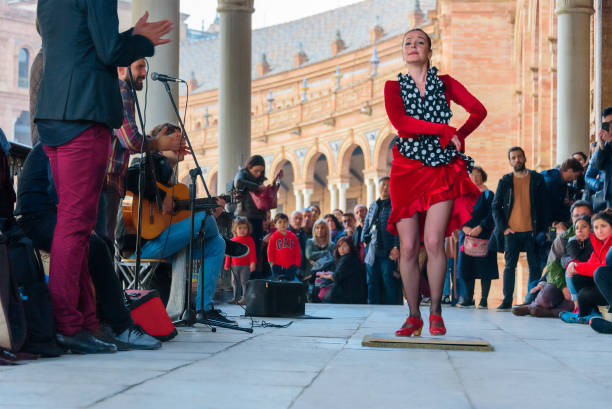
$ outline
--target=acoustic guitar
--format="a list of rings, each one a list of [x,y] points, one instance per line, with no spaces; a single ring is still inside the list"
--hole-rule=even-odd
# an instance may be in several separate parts
[[[174,214],[163,214],[162,210],[154,200],[143,199],[141,226],[141,237],[145,239],[153,239],[159,236],[167,227],[190,217],[189,187],[183,184],[178,184],[169,187],[157,182],[157,187],[167,195],[171,195],[174,200]],[[137,230],[137,220],[139,200],[139,196],[128,190],[122,204],[122,213],[126,230],[131,234],[136,234]],[[199,206],[216,204],[216,199],[221,198],[227,203],[236,203],[240,200],[240,196],[238,192],[233,192],[229,195],[222,195],[211,198],[199,198],[195,199],[195,207],[197,212]]]

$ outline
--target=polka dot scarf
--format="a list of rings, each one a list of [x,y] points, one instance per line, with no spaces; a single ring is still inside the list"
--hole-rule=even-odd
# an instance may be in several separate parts
[[[432,66],[427,73],[424,99],[422,98],[416,84],[409,74],[398,74],[401,96],[403,100],[406,114],[417,119],[440,124],[448,124],[452,116],[449,106],[444,93],[445,85],[437,75],[438,69]],[[421,161],[425,166],[433,166],[448,165],[454,157],[459,156],[465,161],[470,172],[474,165],[473,159],[457,150],[453,143],[448,143],[443,149],[437,135],[419,135],[419,138],[395,138],[395,142],[400,153],[409,159]]]

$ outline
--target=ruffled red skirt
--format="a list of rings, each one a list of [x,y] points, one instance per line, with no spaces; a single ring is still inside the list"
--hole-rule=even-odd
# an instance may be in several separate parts
[[[472,209],[481,192],[469,177],[465,162],[459,157],[455,157],[449,165],[433,167],[425,166],[419,161],[406,158],[394,147],[390,178],[390,189],[392,212],[388,221],[387,230],[394,235],[398,234],[395,224],[402,219],[412,217],[415,213],[419,213],[420,238],[422,242],[426,211],[435,203],[453,200],[453,207],[446,231],[445,236],[450,236],[452,232],[462,227],[471,217]]]

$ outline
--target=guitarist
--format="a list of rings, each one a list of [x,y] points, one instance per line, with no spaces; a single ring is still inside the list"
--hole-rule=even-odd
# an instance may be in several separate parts
[[[144,58],[134,62],[128,67],[117,67],[118,76],[123,108],[123,122],[120,128],[114,129],[111,138],[111,153],[107,167],[102,193],[98,205],[98,217],[95,231],[107,240],[112,249],[120,200],[125,196],[124,182],[126,175],[130,154],[139,153],[144,141],[136,123],[135,104],[132,89],[138,91],[143,89],[143,82],[147,75],[147,66]],[[146,138],[145,150],[171,151],[187,153],[184,140],[181,145],[180,132],[160,132],[161,136],[157,138]],[[133,84],[130,80],[129,72],[132,72]]]
[[[208,218],[205,212],[196,212],[195,217],[195,234],[202,228],[204,233],[204,258],[203,262],[204,284],[203,304],[206,315],[209,319],[230,323],[235,323],[226,318],[219,310],[214,308],[212,301],[223,263],[226,249],[226,242],[219,232],[216,220],[223,212],[225,203],[222,199],[217,198],[218,206]],[[178,268],[185,268],[177,265],[177,259],[186,259],[178,256],[181,251],[186,251],[190,241],[190,233],[191,219],[188,218],[170,225],[157,237],[143,243],[141,251],[141,258],[161,258],[171,261],[174,272]],[[177,156],[174,152],[152,152],[152,165],[158,182],[167,186],[173,186],[175,177],[173,169],[176,163],[182,160],[184,155],[181,151]],[[157,188],[147,164],[145,174],[147,176],[143,194],[138,196],[145,199],[155,201]],[[161,138],[165,135],[180,135],[180,128],[169,123],[156,126],[151,132],[152,138]],[[162,213],[171,215],[174,211],[174,199],[171,194],[167,194],[163,197],[162,206]],[[200,279],[202,271],[198,275],[198,281],[196,302],[197,318],[202,319],[204,315],[200,308],[201,302]],[[127,190],[138,194],[137,178],[128,176],[126,182]],[[195,245],[193,257],[198,260],[201,256],[200,247]],[[117,231],[122,230],[123,220],[119,220]],[[117,237],[118,241],[124,241],[124,238]]]

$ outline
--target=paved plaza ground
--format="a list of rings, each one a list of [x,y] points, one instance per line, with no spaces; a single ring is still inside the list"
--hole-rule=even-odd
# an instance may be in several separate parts
[[[243,408],[247,409],[302,408],[449,408],[453,409],[472,408],[612,408],[612,337],[595,333],[588,326],[566,324],[556,319],[539,319],[489,311],[448,308],[444,311],[449,335],[476,336],[491,342],[495,352],[449,351],[413,349],[376,349],[361,346],[363,335],[391,331],[400,326],[407,309],[401,306],[307,305],[307,314],[334,318],[330,320],[296,320],[287,328],[256,328],[253,334],[220,329],[215,333],[204,327],[181,329],[179,335],[160,350],[122,352],[110,355],[68,356],[37,361],[16,367],[0,367],[0,408],[164,408]],[[239,315],[242,311],[236,306],[222,306],[231,315]],[[275,323],[287,323],[290,319],[265,319]],[[249,319],[240,318],[241,325],[250,325]]]

